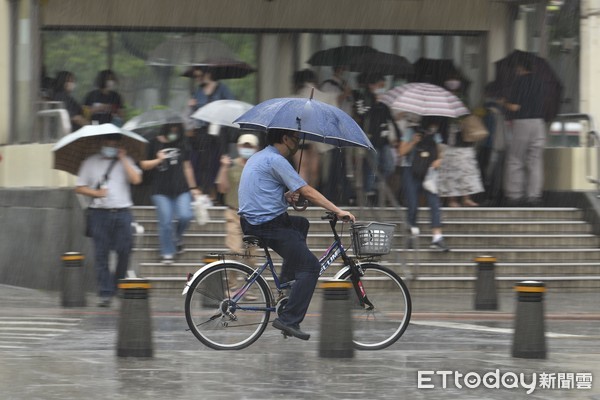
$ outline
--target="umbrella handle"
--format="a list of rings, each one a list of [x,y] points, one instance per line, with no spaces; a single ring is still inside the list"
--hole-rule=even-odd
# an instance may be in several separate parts
[[[308,200],[304,198],[301,196],[298,200],[293,202],[292,205],[293,209],[297,211],[305,211],[307,208],[309,204]]]

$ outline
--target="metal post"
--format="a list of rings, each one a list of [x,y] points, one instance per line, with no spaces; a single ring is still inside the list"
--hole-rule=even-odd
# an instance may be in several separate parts
[[[123,279],[119,281],[118,287],[121,291],[122,297],[118,327],[117,356],[122,357],[153,357],[152,326],[151,320],[148,294],[150,287],[149,281],[145,279]]]
[[[517,293],[517,308],[515,316],[515,326],[512,350],[512,356],[519,358],[546,359],[545,326],[544,318],[543,295],[545,291],[545,283],[538,281],[521,281],[514,286]]]
[[[494,256],[481,256],[474,259],[478,265],[474,306],[475,310],[498,310],[497,290],[496,287],[494,267],[497,260]]]
[[[319,356],[325,358],[352,358],[354,354],[351,311],[350,304],[350,297],[349,293],[352,286],[351,282],[334,280],[322,283],[321,286],[324,290],[321,321],[321,330],[319,348]]]
[[[81,253],[75,252],[68,252],[63,254],[62,259],[64,268],[63,269],[62,296],[62,307],[83,307],[86,305],[84,275],[82,266],[84,257]]]

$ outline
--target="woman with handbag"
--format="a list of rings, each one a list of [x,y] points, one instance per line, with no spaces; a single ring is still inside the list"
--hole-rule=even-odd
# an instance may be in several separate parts
[[[430,209],[431,219],[432,242],[430,246],[433,250],[445,252],[450,251],[443,240],[441,218],[440,203],[438,195],[432,191],[425,189],[423,183],[428,170],[433,169],[438,169],[442,161],[442,157],[440,145],[441,139],[436,127],[428,118],[422,118],[421,127],[408,125],[403,127],[398,149],[402,174],[402,186],[407,209],[409,226],[412,235],[418,235],[419,231],[416,223],[419,199],[422,192],[425,196]]]
[[[438,193],[441,198],[448,198],[447,206],[452,207],[464,206],[473,207],[480,205],[471,199],[471,195],[484,191],[479,167],[477,163],[475,148],[475,142],[468,135],[473,132],[471,124],[461,123],[461,119],[440,118],[440,129],[446,146],[444,152],[444,159],[440,167]],[[450,79],[445,82],[445,87],[454,94],[460,97],[461,82],[457,79]],[[465,117],[469,122],[473,120],[472,116]]]

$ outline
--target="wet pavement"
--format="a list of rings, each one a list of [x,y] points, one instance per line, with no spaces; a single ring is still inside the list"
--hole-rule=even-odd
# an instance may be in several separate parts
[[[500,291],[499,296],[500,311],[473,311],[473,292],[413,291],[413,319],[403,337],[388,349],[377,351],[358,351],[352,359],[326,359],[318,356],[321,292],[317,292],[302,328],[312,334],[311,340],[284,339],[271,326],[256,343],[242,351],[217,351],[206,348],[188,331],[183,310],[183,296],[151,295],[154,358],[125,358],[116,356],[119,301],[109,309],[96,308],[94,296],[88,296],[88,306],[84,308],[64,308],[60,306],[60,293],[34,290],[0,285],[0,399],[13,399],[346,399],[600,399],[600,294],[593,291],[549,292],[545,295],[547,359],[520,359],[511,357],[513,314],[517,305],[513,291]],[[513,382],[514,376],[523,381]]]

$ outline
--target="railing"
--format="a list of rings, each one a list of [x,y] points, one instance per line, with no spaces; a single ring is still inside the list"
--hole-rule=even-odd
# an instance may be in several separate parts
[[[35,136],[34,140],[41,143],[49,143],[54,142],[71,132],[71,124],[68,112],[65,108],[64,103],[59,101],[45,101],[36,103],[36,117],[34,127]]]

